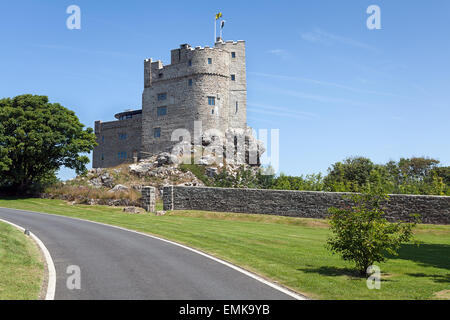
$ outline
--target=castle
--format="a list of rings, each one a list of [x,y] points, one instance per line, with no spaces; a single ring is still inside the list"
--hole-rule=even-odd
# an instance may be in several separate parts
[[[144,60],[144,89],[142,97],[142,109],[126,111],[115,115],[117,121],[107,122],[95,121],[95,132],[98,144],[93,153],[93,168],[113,167],[126,162],[134,162],[162,152],[170,151],[178,141],[172,141],[172,133],[177,129],[183,128],[194,134],[194,122],[201,122],[203,131],[214,129],[224,132],[235,129],[248,130],[246,119],[246,101],[247,97],[246,74],[245,41],[224,41],[218,37],[214,47],[195,47],[185,44],[171,51],[171,65],[163,65],[162,61]]]

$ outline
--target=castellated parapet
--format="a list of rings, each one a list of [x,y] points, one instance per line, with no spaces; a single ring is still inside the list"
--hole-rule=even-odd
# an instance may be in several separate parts
[[[246,119],[246,102],[247,98],[245,41],[224,41],[218,40],[214,47],[195,47],[185,44],[171,51],[171,64],[165,65],[159,60],[145,59],[144,64],[144,90],[142,96],[142,110],[130,111],[116,115],[119,121],[104,123],[96,122],[96,132],[99,145],[94,151],[93,167],[108,167],[135,160],[149,157],[160,152],[170,151],[178,141],[171,141],[173,132],[178,129],[187,129],[194,140],[194,122],[201,121],[203,132],[213,129],[225,133],[231,129],[248,130]]]

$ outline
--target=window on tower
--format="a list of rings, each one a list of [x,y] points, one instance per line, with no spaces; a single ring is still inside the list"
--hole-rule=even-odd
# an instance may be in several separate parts
[[[119,140],[126,140],[127,138],[127,134],[125,133],[120,133],[119,136]]]
[[[231,80],[234,81],[236,80],[236,77],[233,73],[231,76]]]
[[[154,128],[154,138],[160,138],[161,136],[161,128]]]
[[[212,58],[208,58],[208,64],[211,65],[212,63]]]
[[[236,52],[232,52],[231,55],[232,58],[236,58]]]
[[[157,116],[163,116],[167,115],[167,107],[163,106],[165,107],[158,107],[157,110]]]
[[[167,93],[160,93],[162,94],[158,94],[157,99],[159,101],[163,101],[167,99]]]
[[[213,106],[215,106],[215,97],[209,96],[208,99],[208,105]]]

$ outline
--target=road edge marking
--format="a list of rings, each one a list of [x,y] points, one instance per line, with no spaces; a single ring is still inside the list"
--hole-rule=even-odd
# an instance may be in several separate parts
[[[30,232],[30,236],[38,245],[45,258],[45,261],[47,265],[48,275],[48,283],[46,293],[45,300],[54,300],[56,287],[56,270],[51,256],[48,250],[44,244],[34,233]],[[0,218],[0,221],[10,225],[14,227],[23,232],[25,232],[25,228],[13,223],[6,220]]]
[[[202,251],[177,242],[170,240],[162,238],[158,236],[142,232],[100,222],[94,221],[73,217],[55,214],[19,209],[0,207],[4,209],[15,210],[24,212],[42,214],[51,216],[55,216],[75,220],[92,223],[117,229],[137,234],[148,237],[168,243],[185,249],[210,259],[226,266],[264,284],[289,296],[297,300],[311,300],[305,296],[295,292],[281,285],[272,282],[256,274],[231,263],[211,255]]]

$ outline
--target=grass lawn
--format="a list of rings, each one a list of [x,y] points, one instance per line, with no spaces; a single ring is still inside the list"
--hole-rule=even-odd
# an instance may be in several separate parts
[[[0,300],[33,300],[38,299],[44,275],[44,265],[41,259],[39,250],[36,244],[29,238],[20,231],[10,225],[0,222]]]
[[[324,246],[329,232],[327,223],[322,220],[294,218],[260,215],[252,215],[190,211],[176,211],[162,217],[150,215],[131,215],[122,213],[120,208],[96,206],[73,206],[59,200],[33,199],[0,200],[0,206],[5,207],[44,212],[86,219],[120,226],[156,235],[198,248],[215,256],[229,261],[315,299],[448,299],[450,295],[450,226],[419,225],[414,237],[424,243],[419,246],[408,244],[403,246],[398,257],[393,257],[388,262],[379,264],[382,274],[381,290],[369,290],[366,285],[366,280],[361,278],[351,269],[352,265],[329,253]]]

